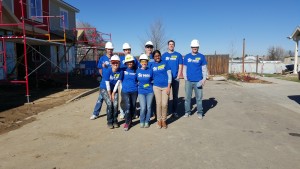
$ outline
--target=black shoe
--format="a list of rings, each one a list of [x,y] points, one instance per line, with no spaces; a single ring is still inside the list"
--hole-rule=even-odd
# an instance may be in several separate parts
[[[118,123],[114,123],[113,126],[113,127],[118,128],[119,128],[119,127]]]
[[[109,124],[106,126],[110,129],[113,129],[115,127],[111,124]]]

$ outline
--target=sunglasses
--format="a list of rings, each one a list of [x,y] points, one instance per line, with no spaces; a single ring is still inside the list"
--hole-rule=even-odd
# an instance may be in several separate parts
[[[119,64],[119,62],[117,61],[112,61],[111,64]]]
[[[153,48],[153,46],[146,46],[146,48]]]

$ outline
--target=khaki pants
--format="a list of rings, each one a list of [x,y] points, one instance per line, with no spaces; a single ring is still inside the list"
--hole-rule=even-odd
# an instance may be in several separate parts
[[[168,96],[166,92],[166,89],[168,88],[163,88],[155,86],[153,86],[154,93],[156,101],[156,107],[157,121],[162,121],[160,120],[166,121],[167,117],[168,101]]]

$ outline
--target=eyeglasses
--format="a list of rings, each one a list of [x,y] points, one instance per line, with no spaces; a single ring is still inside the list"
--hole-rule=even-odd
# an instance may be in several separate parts
[[[111,64],[119,64],[119,62],[117,61],[111,61]]]
[[[153,48],[153,46],[144,46],[147,48]]]

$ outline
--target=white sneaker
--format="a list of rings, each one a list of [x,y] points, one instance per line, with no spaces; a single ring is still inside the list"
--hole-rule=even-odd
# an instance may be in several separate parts
[[[92,115],[90,118],[90,120],[94,120],[98,118],[98,116]]]
[[[184,113],[186,114],[182,117],[188,117],[191,116],[187,113]]]
[[[124,114],[120,114],[119,117],[119,119],[123,120],[125,115]]]
[[[198,119],[202,120],[203,118],[203,116],[202,115],[198,115]]]

